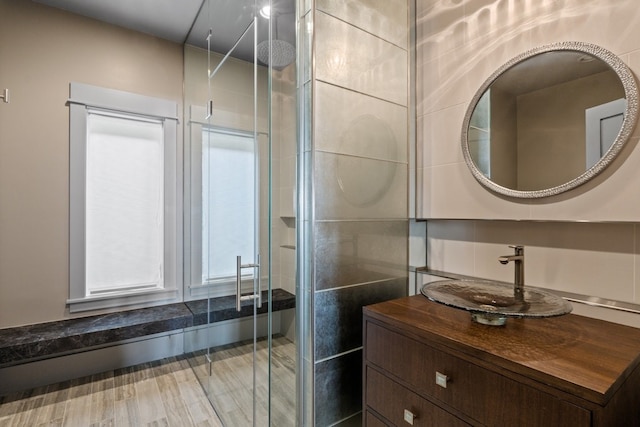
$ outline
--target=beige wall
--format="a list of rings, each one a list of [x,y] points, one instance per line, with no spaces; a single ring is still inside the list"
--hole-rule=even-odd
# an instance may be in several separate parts
[[[498,265],[497,256],[509,253],[508,244],[523,243],[526,247],[527,284],[640,304],[640,227],[640,192],[637,185],[640,174],[640,151],[636,147],[640,132],[636,129],[632,139],[615,162],[599,177],[577,189],[556,197],[538,200],[518,200],[495,195],[476,183],[463,160],[459,140],[464,113],[475,91],[495,69],[516,55],[534,47],[550,43],[571,40],[595,43],[617,54],[637,74],[640,70],[640,17],[635,0],[581,0],[522,2],[499,0],[467,0],[454,3],[431,0],[418,2],[417,21],[417,80],[418,149],[424,154],[419,158],[418,173],[421,185],[418,195],[419,217],[450,219],[428,222],[428,263],[431,268],[503,280],[512,280],[512,266]],[[574,304],[576,311],[640,326],[639,316]],[[575,220],[608,221],[612,223],[568,223]],[[496,219],[541,220],[541,222],[513,221],[495,221]],[[485,221],[450,221],[461,218],[483,219]]]
[[[12,101],[8,104],[0,102],[0,328],[61,319],[69,316],[65,303],[68,296],[69,170],[68,111],[69,82],[74,81],[174,100],[182,106],[182,46],[27,1],[0,0],[0,14],[3,18],[0,27],[0,89],[9,88]]]
[[[254,70],[252,64],[229,56],[225,63],[220,67],[212,80],[211,95],[213,106],[212,125],[239,130],[253,131],[254,125]],[[208,61],[207,51],[193,46],[185,46],[185,105],[188,110],[194,106],[204,109],[209,98],[208,81],[207,77]],[[260,132],[268,131],[267,114],[267,68],[258,66],[257,88],[258,128]],[[212,71],[217,68],[224,56],[213,51],[210,58]],[[204,117],[194,115],[192,120],[206,122]]]
[[[537,190],[557,186],[568,182],[582,174],[586,169],[586,150],[585,109],[624,97],[624,90],[615,72],[607,71],[522,95],[517,98],[517,168],[518,174],[517,187],[510,187],[522,190]]]

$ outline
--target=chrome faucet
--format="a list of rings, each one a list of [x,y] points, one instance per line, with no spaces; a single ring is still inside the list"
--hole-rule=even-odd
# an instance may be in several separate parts
[[[512,261],[515,263],[514,288],[514,296],[517,301],[523,301],[524,284],[524,247],[519,245],[510,245],[509,247],[515,249],[515,254],[513,255],[500,256],[498,259],[501,264],[505,265]]]

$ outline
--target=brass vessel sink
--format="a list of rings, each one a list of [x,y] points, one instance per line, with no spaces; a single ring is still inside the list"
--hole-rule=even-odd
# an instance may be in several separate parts
[[[422,287],[421,293],[432,301],[465,310],[470,312],[473,320],[479,323],[490,325],[504,325],[508,317],[525,318],[540,318],[558,316],[570,313],[573,309],[570,303],[558,296],[546,291],[529,287],[524,287],[521,292],[516,292],[513,285],[481,279],[465,279],[463,280],[442,280],[428,283]]]

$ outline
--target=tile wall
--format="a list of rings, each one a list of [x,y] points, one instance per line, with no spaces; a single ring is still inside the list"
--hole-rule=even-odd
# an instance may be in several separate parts
[[[638,245],[640,214],[640,194],[637,183],[640,178],[640,151],[637,147],[640,131],[637,125],[630,141],[613,164],[594,180],[572,191],[550,198],[538,200],[515,200],[490,193],[477,183],[464,163],[460,146],[461,127],[467,106],[477,89],[493,71],[513,57],[537,46],[564,41],[580,41],[599,45],[619,56],[637,75],[640,71],[640,16],[637,12],[637,3],[630,0],[542,0],[538,1],[466,0],[460,1],[431,0],[417,2],[417,187],[417,217],[427,219],[427,265],[434,269],[502,280],[512,280],[512,266],[499,265],[496,257],[510,252],[508,244],[524,244],[526,248],[526,281],[531,285],[631,303],[640,304],[640,249]],[[640,326],[640,316],[574,303],[574,312]]]
[[[307,135],[302,163],[306,168],[301,187],[306,207],[312,209],[301,214],[309,247],[305,249],[311,261],[301,281],[309,307],[306,323],[313,337],[309,343],[305,363],[313,372],[313,386],[307,383],[307,394],[314,402],[313,424],[318,426],[361,425],[362,306],[406,295],[408,284],[408,182],[409,164],[408,141],[408,70],[409,64],[408,27],[408,1],[361,0],[349,2],[333,0],[317,0],[302,19],[303,28],[313,28],[312,52],[315,68],[302,69],[302,79],[312,126]]]

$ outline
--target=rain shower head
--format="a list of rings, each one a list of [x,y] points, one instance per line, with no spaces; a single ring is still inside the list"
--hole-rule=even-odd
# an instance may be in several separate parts
[[[271,41],[271,56],[269,50],[269,40],[266,40],[259,43],[256,48],[257,50],[256,54],[259,61],[266,65],[270,65],[275,68],[281,70],[295,60],[296,54],[295,47],[290,43],[278,38],[278,19],[279,15],[286,15],[293,12],[284,12],[280,11],[276,13],[276,11],[270,8],[268,12],[270,17],[273,17],[273,21],[275,33],[275,37]],[[262,17],[263,15],[261,10]]]
[[[275,68],[284,68],[295,60],[296,51],[293,45],[283,40],[274,39],[271,42],[272,53],[270,58],[269,51],[269,41],[267,40],[260,42],[257,46],[257,54],[258,60],[264,64],[269,65]]]

